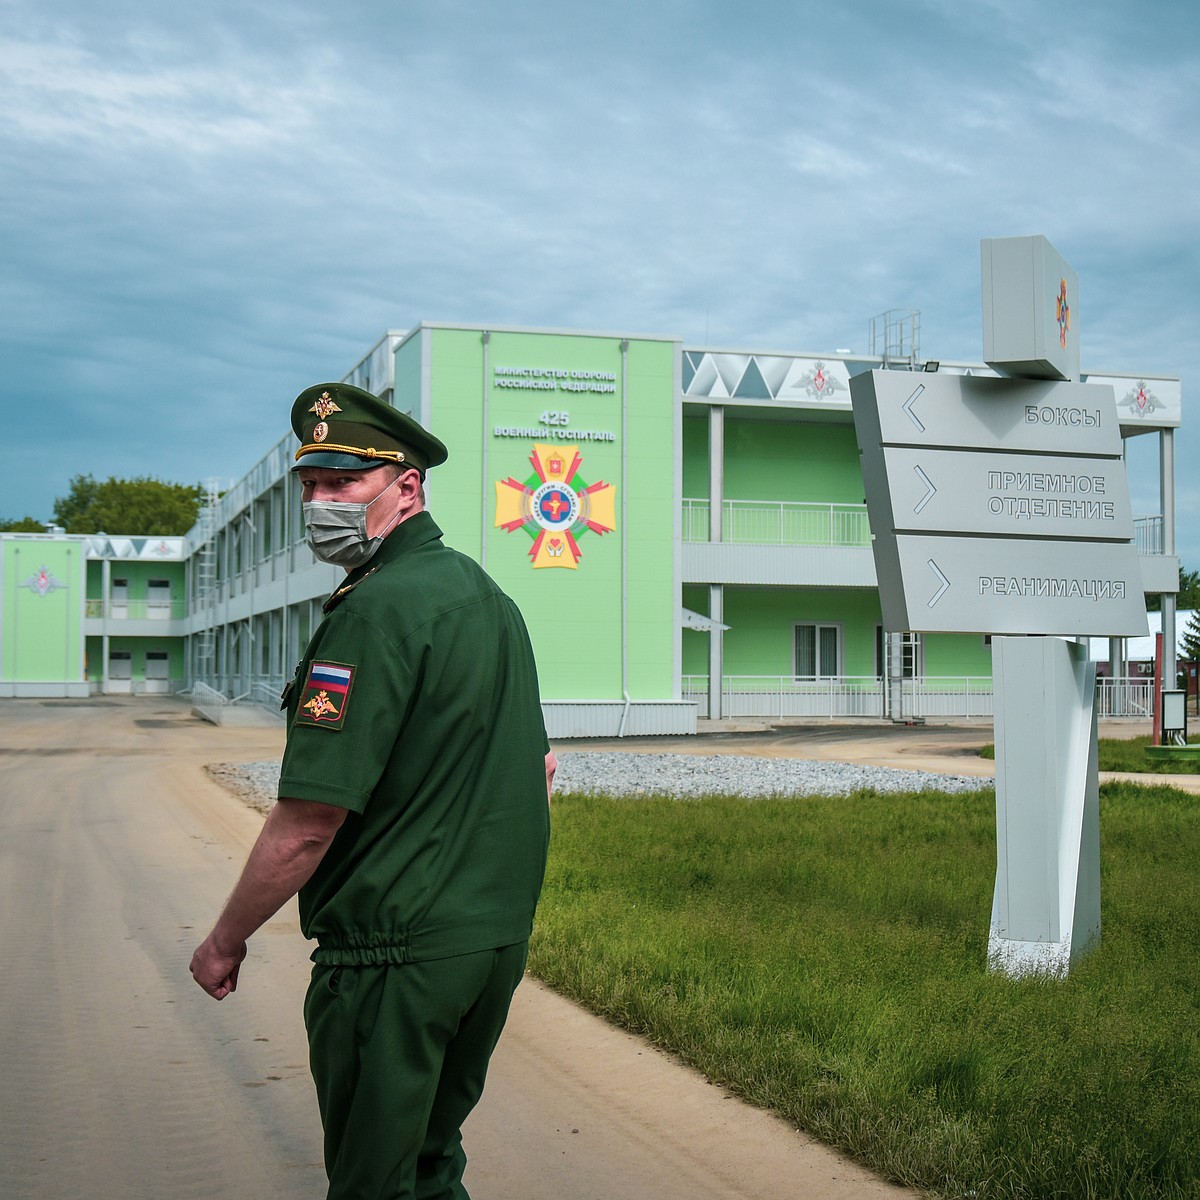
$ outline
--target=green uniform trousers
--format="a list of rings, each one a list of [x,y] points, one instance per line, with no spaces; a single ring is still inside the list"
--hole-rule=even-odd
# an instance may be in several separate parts
[[[461,1180],[467,1160],[461,1145],[461,1125],[482,1094],[489,1059],[505,1023],[513,992],[522,978],[528,951],[527,941],[509,947],[443,959],[386,966],[315,967],[305,1003],[311,1067],[322,1118],[330,1200],[470,1200]]]

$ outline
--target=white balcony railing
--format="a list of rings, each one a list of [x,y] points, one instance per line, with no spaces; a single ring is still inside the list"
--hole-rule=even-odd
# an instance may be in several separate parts
[[[722,540],[729,543],[748,544],[861,547],[870,546],[870,529],[865,505],[803,502],[727,500],[722,503]],[[685,498],[682,503],[682,538],[684,542],[706,542],[710,540],[710,500]],[[1149,515],[1134,519],[1135,545],[1140,555],[1160,555],[1164,553],[1162,515]]]
[[[1164,553],[1163,525],[1163,518],[1160,514],[1136,518],[1134,522],[1135,536],[1134,540],[1138,553],[1142,555],[1160,555]]]
[[[870,530],[865,506],[860,504],[832,504],[774,501],[725,500],[722,505],[722,540],[739,544],[861,547],[870,545]],[[706,499],[683,499],[682,537],[685,542],[706,542],[710,540],[710,502]]]
[[[185,615],[185,601],[181,596],[167,601],[136,599],[124,599],[108,600],[90,598],[86,600],[85,612],[86,618],[103,618],[113,620],[159,620],[182,619]]]

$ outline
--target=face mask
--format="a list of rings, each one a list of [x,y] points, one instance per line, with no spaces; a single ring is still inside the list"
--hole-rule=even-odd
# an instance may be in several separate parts
[[[302,507],[306,529],[306,541],[318,559],[351,570],[366,563],[374,554],[395,523],[374,537],[368,537],[366,530],[367,510],[399,481],[399,477],[372,500],[366,503],[319,501],[304,503]]]

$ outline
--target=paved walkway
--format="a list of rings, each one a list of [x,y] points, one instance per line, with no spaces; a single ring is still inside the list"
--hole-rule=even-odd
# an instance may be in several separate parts
[[[254,936],[236,993],[218,1005],[202,993],[188,976],[188,961],[235,879],[262,819],[206,775],[205,763],[277,759],[282,747],[281,726],[209,725],[170,698],[109,698],[93,701],[0,701],[0,956],[6,975],[0,994],[0,1054],[6,1084],[0,1091],[0,1196],[7,1200],[71,1200],[83,1196],[132,1200],[203,1200],[230,1193],[262,1200],[315,1200],[324,1194],[321,1139],[301,1017],[310,946],[299,936],[293,904]],[[483,1098],[467,1127],[468,1183],[475,1200],[872,1200],[910,1196],[769,1115],[740,1102],[667,1056],[528,979],[520,989]]]

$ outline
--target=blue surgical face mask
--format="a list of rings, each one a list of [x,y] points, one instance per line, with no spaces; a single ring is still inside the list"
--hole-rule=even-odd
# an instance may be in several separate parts
[[[302,504],[306,533],[306,540],[317,559],[352,570],[368,562],[396,522],[373,537],[367,536],[367,510],[402,478],[398,477],[372,500],[365,503],[327,501],[311,501]]]

